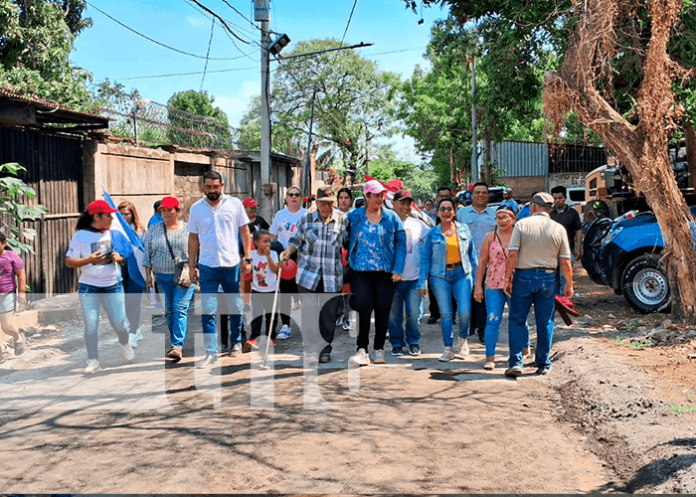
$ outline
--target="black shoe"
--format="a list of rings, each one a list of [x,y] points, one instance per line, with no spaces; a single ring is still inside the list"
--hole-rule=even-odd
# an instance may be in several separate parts
[[[437,323],[437,322],[439,318],[435,318],[431,316],[431,317],[428,318],[427,323],[431,325]]]
[[[411,344],[410,346],[409,344],[409,355],[413,356],[417,356],[421,354],[421,349],[420,351],[419,345],[415,344]]]
[[[331,354],[328,352],[321,352],[319,356],[319,363],[330,363],[331,361]]]
[[[479,340],[481,344],[485,344],[485,330],[483,329],[478,329],[477,332]]]
[[[217,363],[217,356],[212,356],[214,355],[207,354],[204,360],[197,364],[197,368],[201,368],[202,369],[211,367],[216,361]]]

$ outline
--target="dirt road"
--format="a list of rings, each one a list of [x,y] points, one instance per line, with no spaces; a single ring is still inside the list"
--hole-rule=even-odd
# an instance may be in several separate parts
[[[382,493],[564,493],[659,490],[678,483],[680,489],[687,489],[695,441],[692,421],[676,417],[656,398],[653,377],[627,364],[603,342],[579,327],[557,328],[553,371],[546,377],[534,376],[532,367],[518,380],[504,378],[506,339],[498,348],[499,369],[483,372],[484,349],[474,338],[470,360],[445,364],[437,362],[442,347],[439,325],[423,325],[422,357],[387,358],[388,364],[349,370],[346,360],[354,349],[354,339],[341,331],[335,344],[334,361],[315,370],[302,368],[300,334],[278,345],[270,374],[259,370],[260,357],[252,354],[223,359],[214,370],[196,370],[190,357],[173,367],[161,359],[166,346],[164,334],[148,333],[137,350],[135,363],[126,364],[106,323],[100,331],[100,354],[105,370],[89,378],[80,374],[86,359],[79,324],[68,324],[58,336],[35,342],[25,356],[5,362],[1,378],[0,449],[3,454],[0,488],[9,493],[312,493],[335,494]],[[196,350],[202,350],[201,334],[194,334]],[[640,441],[629,435],[640,429]]]

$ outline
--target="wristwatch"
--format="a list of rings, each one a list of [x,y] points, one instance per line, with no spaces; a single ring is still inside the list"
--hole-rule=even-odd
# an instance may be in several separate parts
[[[245,257],[244,260],[245,262],[252,263],[252,258],[248,257]]]

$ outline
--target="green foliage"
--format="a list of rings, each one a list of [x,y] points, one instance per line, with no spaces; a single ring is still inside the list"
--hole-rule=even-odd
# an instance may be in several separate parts
[[[382,145],[370,151],[369,175],[385,183],[393,179],[399,179],[407,190],[416,197],[431,197],[436,188],[437,178],[435,172],[430,164],[424,164],[418,165],[410,162],[402,161],[397,158],[390,145]],[[358,177],[358,181],[362,181],[362,177]]]
[[[633,342],[631,343],[631,347],[635,349],[641,349],[651,347],[655,345],[654,342],[653,342],[649,340],[645,340],[647,341],[637,342]]]
[[[69,58],[76,37],[81,30],[91,25],[91,20],[82,20],[82,12],[85,6],[84,0],[64,0],[58,1],[36,0],[0,0],[0,85],[8,85],[16,92],[48,99],[78,110],[87,110],[91,107],[90,96],[87,87],[90,77],[89,73],[78,68],[71,66]]]
[[[675,403],[671,403],[670,405],[670,409],[674,412],[679,416],[680,416],[684,413],[692,413],[696,412],[696,406],[684,406],[680,404]]]
[[[26,205],[22,202],[22,198],[32,199],[36,197],[36,192],[28,186],[17,176],[27,169],[17,163],[0,164],[0,217],[11,221],[2,228],[11,248],[19,253],[26,252],[34,253],[33,247],[22,242],[19,238],[24,238],[28,240],[33,240],[36,234],[35,230],[22,227],[22,221],[36,219],[49,212],[46,207],[39,205]]]
[[[394,88],[399,76],[379,70],[377,64],[360,56],[355,50],[343,50],[281,61],[275,74],[270,97],[272,129],[272,149],[288,153],[289,149],[305,149],[314,97],[313,152],[317,153],[318,167],[334,165],[338,167],[362,168],[369,157],[368,151],[370,142],[376,138],[390,136],[394,130],[393,124],[395,111]],[[260,103],[256,98],[241,123],[240,142],[245,148],[251,148],[260,143]],[[287,56],[335,48],[341,45],[337,39],[301,41]]]
[[[215,98],[206,91],[200,92],[192,90],[175,93],[168,101],[169,113],[169,123],[174,126],[194,131],[196,133],[187,133],[173,129],[169,129],[169,142],[178,143],[196,147],[208,147],[212,146],[221,147],[226,142],[229,148],[235,148],[232,142],[232,133],[226,113],[218,107],[214,106]]]

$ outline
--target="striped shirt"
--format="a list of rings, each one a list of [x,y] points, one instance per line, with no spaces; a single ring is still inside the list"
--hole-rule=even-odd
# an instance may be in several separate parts
[[[145,247],[145,254],[143,260],[143,266],[151,268],[155,273],[166,274],[175,274],[175,262],[172,258],[164,236],[165,225],[162,222],[149,227],[143,239]],[[187,228],[187,223],[179,220],[179,230],[166,232],[177,262],[188,261],[188,244],[189,236]]]
[[[300,220],[293,236],[288,243],[296,248],[298,253],[296,281],[298,285],[313,291],[317,289],[319,280],[323,279],[324,292],[329,293],[341,292],[343,283],[342,246],[348,239],[347,227],[348,223],[347,216],[339,211],[333,209],[331,218],[326,225],[322,220],[320,215],[317,211],[309,213]]]

